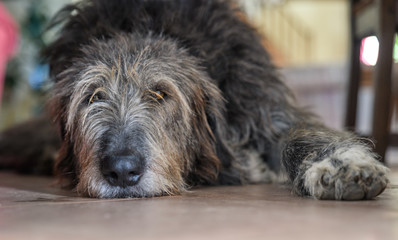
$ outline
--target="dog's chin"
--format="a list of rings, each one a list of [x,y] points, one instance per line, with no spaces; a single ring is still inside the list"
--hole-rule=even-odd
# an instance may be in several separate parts
[[[173,188],[169,187],[174,184],[167,184],[167,182],[163,181],[150,172],[146,172],[143,176],[139,183],[133,186],[122,187],[110,185],[100,174],[91,174],[91,177],[87,179],[87,180],[83,177],[76,187],[76,191],[80,196],[96,198],[137,198],[154,197],[168,195],[175,195],[181,193],[184,189]]]
[[[88,192],[87,196],[91,197],[100,198],[136,198],[155,197],[164,195],[168,195],[166,193],[158,192],[154,192],[148,191],[138,186],[130,187],[123,187],[113,186],[107,185],[109,186],[100,186],[102,187],[98,191],[88,190]]]

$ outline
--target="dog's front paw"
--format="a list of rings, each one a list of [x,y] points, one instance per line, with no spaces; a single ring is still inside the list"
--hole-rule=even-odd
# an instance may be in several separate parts
[[[388,169],[375,159],[370,151],[361,146],[356,146],[349,149],[338,149],[331,155],[321,161],[312,163],[303,176],[304,186],[310,194],[318,199],[341,200],[352,200],[371,199],[382,193],[386,187],[388,182],[386,175]]]

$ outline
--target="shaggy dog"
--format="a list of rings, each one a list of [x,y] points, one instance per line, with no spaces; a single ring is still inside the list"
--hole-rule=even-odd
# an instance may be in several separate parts
[[[59,178],[68,182],[83,196],[106,198],[129,197],[148,197],[181,193],[192,185],[243,184],[275,181],[279,172],[286,171],[295,193],[322,199],[351,200],[374,198],[384,190],[388,181],[386,177],[387,168],[377,161],[366,141],[346,132],[339,132],[326,128],[309,113],[295,106],[292,94],[281,81],[257,33],[243,20],[239,11],[225,0],[89,0],[65,7],[58,15],[55,22],[63,24],[59,36],[44,52],[50,64],[50,74],[54,83],[50,104],[51,114],[61,136],[61,145],[55,165],[55,173]]]

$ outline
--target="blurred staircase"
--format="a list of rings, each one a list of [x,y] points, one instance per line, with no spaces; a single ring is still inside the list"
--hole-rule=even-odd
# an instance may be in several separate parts
[[[280,4],[269,4],[265,1],[257,0],[251,1],[242,1],[242,4],[247,13],[249,20],[259,31],[264,37],[264,43],[273,58],[276,65],[279,66],[293,66],[302,65],[309,62],[311,59],[311,53],[312,35],[310,31],[297,17],[286,11],[283,2]]]

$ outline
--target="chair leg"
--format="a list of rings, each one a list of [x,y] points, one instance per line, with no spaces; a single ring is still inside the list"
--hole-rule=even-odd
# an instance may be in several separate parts
[[[361,42],[353,38],[351,45],[351,52],[350,61],[348,86],[347,97],[346,101],[347,101],[346,107],[345,122],[345,126],[348,130],[355,131],[356,125],[357,107],[359,87],[360,87],[360,58],[359,60],[360,52]]]
[[[354,13],[354,1],[350,1],[350,10],[351,14],[350,18],[351,38],[351,49],[349,69],[348,90],[346,96],[347,96],[346,101],[345,124],[346,129],[352,131],[356,131],[356,123],[357,109],[358,95],[360,84],[360,58],[359,60],[360,55],[361,41],[357,39],[356,34],[356,17]]]
[[[386,1],[381,1],[380,13],[380,17],[378,27],[379,51],[378,61],[376,66],[374,78],[375,93],[375,97],[373,109],[373,116],[372,135],[376,142],[376,147],[375,151],[384,159],[384,158],[388,143],[392,113],[392,58],[395,28],[395,12],[391,9],[395,9],[395,0],[388,0]]]

